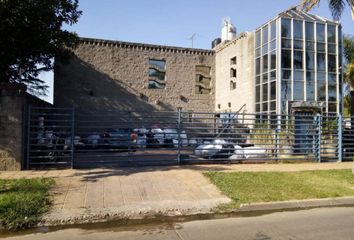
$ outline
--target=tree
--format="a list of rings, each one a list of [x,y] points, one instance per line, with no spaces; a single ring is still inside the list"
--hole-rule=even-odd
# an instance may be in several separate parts
[[[353,12],[354,12],[354,0],[328,0],[328,4],[330,9],[332,13],[333,18],[337,20],[340,19],[341,16],[346,5],[348,5]],[[320,2],[320,0],[302,0],[301,3],[302,8],[306,11],[306,12],[311,10],[313,7],[317,6]]]
[[[31,88],[40,92],[46,89],[44,82],[38,79],[38,74],[42,71],[48,71],[53,69],[54,65],[53,59],[57,57],[65,59],[70,52],[69,49],[77,46],[78,38],[76,34],[62,29],[63,24],[71,25],[75,24],[82,13],[78,8],[78,0],[0,0],[0,82],[17,83],[24,83]]]
[[[350,35],[344,35],[343,42],[343,44],[344,56],[347,63],[354,63],[354,37]]]

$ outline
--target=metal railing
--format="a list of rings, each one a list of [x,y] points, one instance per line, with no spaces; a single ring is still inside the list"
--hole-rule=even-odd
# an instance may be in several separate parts
[[[28,168],[39,165],[64,165],[73,167],[110,166],[167,165],[176,165],[181,163],[216,162],[254,162],[277,161],[315,161],[319,162],[332,161],[353,160],[354,150],[354,131],[348,129],[347,120],[343,120],[342,116],[330,116],[311,114],[305,112],[291,115],[232,113],[212,113],[176,111],[106,111],[102,112],[77,109],[43,108],[30,108],[29,113],[27,157]]]

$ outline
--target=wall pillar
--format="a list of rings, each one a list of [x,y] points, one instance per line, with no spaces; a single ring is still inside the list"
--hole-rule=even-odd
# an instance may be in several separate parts
[[[0,83],[0,170],[21,170],[23,163],[23,132],[24,116],[23,111],[25,106],[26,90],[26,86],[20,84]]]

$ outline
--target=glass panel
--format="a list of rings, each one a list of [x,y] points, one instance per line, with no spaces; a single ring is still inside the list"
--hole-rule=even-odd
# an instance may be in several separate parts
[[[302,50],[303,48],[303,41],[301,40],[294,40],[294,49],[298,49]]]
[[[276,53],[277,52],[273,51],[270,56],[270,62],[271,60],[270,69],[275,69],[276,67]]]
[[[336,51],[336,44],[328,44],[328,52],[330,53],[334,53],[335,55]]]
[[[260,104],[256,104],[256,112],[260,112]]]
[[[309,70],[314,70],[314,52],[306,52],[306,69]]]
[[[285,80],[291,80],[291,71],[289,70],[283,70],[282,73],[282,79]]]
[[[268,101],[268,84],[263,84],[262,87],[262,93],[263,93],[262,97],[262,101]]]
[[[256,79],[256,84],[259,84],[260,82],[260,76],[257,76]]]
[[[294,51],[294,68],[297,69],[302,69],[303,67],[303,52],[301,51]]]
[[[161,84],[155,81],[151,80],[149,80],[148,84],[148,88],[151,89],[163,89],[165,88],[165,84]]]
[[[336,41],[336,27],[333,25],[327,25],[327,41],[330,43],[335,43]]]
[[[255,53],[257,58],[258,57],[261,55],[261,48],[257,48],[255,52],[257,53]]]
[[[282,68],[291,68],[291,50],[282,50]]]
[[[294,81],[294,100],[303,100],[304,98],[304,82],[302,81]]]
[[[336,55],[328,55],[328,71],[331,72],[336,72]]]
[[[314,43],[312,42],[306,42],[306,50],[310,51],[314,51]]]
[[[276,38],[276,21],[272,21],[274,22],[271,22],[271,40]]]
[[[154,67],[158,69],[159,70],[165,70],[165,60],[160,60],[150,59],[149,62],[150,67]]]
[[[303,21],[298,20],[294,20],[293,22],[294,30],[294,38],[298,39],[302,39],[303,37]]]
[[[263,27],[262,30],[262,44],[264,44],[268,42],[268,27],[267,25]]]
[[[264,73],[266,74],[263,74],[263,82],[261,83],[264,83],[268,82],[268,73]]]
[[[276,101],[272,101],[270,104],[270,111],[275,111],[276,109]],[[276,116],[274,116],[272,117],[276,119]],[[275,123],[276,125],[276,120]],[[275,114],[274,112],[273,114]]]
[[[260,85],[259,85],[257,86],[256,87],[256,102],[260,102]]]
[[[267,103],[263,103],[262,106],[262,110],[263,112],[267,112],[268,110],[268,103],[266,102]]]
[[[326,82],[324,81],[317,81],[317,87],[318,101],[326,101]]]
[[[267,72],[268,70],[268,54],[267,54],[263,56],[263,72]]]
[[[314,40],[314,23],[310,22],[306,22],[306,40]]]
[[[316,28],[317,31],[315,32],[317,32],[316,37],[317,37],[317,41],[325,42],[325,26],[326,25],[317,23]]]
[[[306,72],[306,93],[307,101],[315,100],[315,93],[314,76],[314,72]]]
[[[290,100],[291,100],[291,82],[289,81],[282,81],[281,86],[281,97],[283,101],[283,99]]]
[[[276,71],[275,70],[271,72],[270,75],[270,80],[275,80],[276,78]]]
[[[302,71],[294,71],[294,80],[297,81],[295,80],[299,80],[303,81],[304,79],[304,74],[303,76],[304,72]]]
[[[153,68],[150,68],[149,71],[149,77],[156,78],[161,81],[162,81],[166,80],[164,79],[165,77],[165,73],[163,72],[161,72]]]
[[[336,85],[328,85],[328,101],[335,101],[337,100],[336,93]]]
[[[328,84],[336,84],[336,74],[328,74]]]
[[[337,112],[336,103],[328,103],[328,112]]]
[[[289,19],[282,18],[281,23],[281,36],[287,38],[291,38],[291,20]]]
[[[320,71],[325,71],[325,54],[321,53],[318,53],[317,56],[317,70]]]
[[[256,40],[256,48],[259,47],[260,47],[261,43],[261,32],[262,31],[258,30],[255,35],[255,40],[256,38],[255,42]]]
[[[282,40],[282,48],[289,48],[290,50],[291,46],[291,40],[283,39]]]
[[[268,44],[264,44],[266,45],[263,45],[262,49],[262,53],[263,55],[267,53],[268,51]]]
[[[270,47],[269,51],[275,50],[276,48],[276,41],[274,40],[270,43]]]
[[[256,75],[259,75],[260,73],[260,58],[257,58],[256,61]]]
[[[270,100],[275,100],[276,98],[276,82],[274,81],[275,82],[271,82],[270,85],[271,85],[270,88],[270,95],[271,93],[270,97]]]
[[[326,74],[322,72],[318,72],[317,75],[317,81],[324,81],[325,83],[326,79]]]
[[[325,43],[317,43],[317,51],[320,52],[325,52]]]

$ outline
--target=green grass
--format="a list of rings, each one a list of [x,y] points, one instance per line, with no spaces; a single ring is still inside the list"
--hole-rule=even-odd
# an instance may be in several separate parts
[[[48,210],[50,202],[49,199],[49,190],[54,184],[54,180],[43,178],[38,178],[34,179],[26,179],[4,180],[0,179],[0,224],[5,228],[14,230],[26,228],[33,226],[37,223],[41,215]]]
[[[288,172],[235,172],[231,173],[213,172],[205,172],[204,175],[208,177],[223,193],[232,199],[232,203],[220,206],[221,210],[239,207],[243,203],[266,202],[274,201],[297,200],[315,198],[342,197],[343,196],[354,196],[354,176],[351,170],[320,170],[316,171]]]

